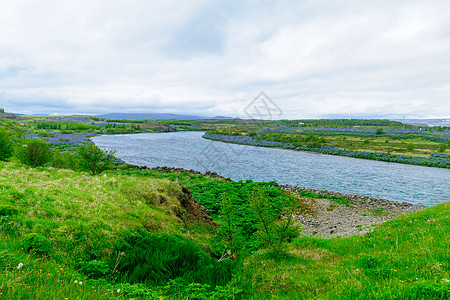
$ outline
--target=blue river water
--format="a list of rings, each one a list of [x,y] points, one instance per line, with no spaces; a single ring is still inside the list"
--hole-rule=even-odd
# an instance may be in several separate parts
[[[131,164],[150,167],[161,166],[179,167],[203,172],[209,170],[234,180],[277,181],[278,183],[364,195],[429,206],[445,202],[450,200],[450,170],[361,159],[281,149],[259,147],[231,144],[207,140],[202,138],[203,132],[175,132],[171,133],[150,133],[119,135],[105,135],[92,138],[96,145],[103,149],[117,151],[117,157]]]

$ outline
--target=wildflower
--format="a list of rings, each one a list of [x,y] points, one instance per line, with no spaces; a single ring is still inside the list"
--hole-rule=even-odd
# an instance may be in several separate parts
[[[78,280],[76,280],[75,279],[74,284],[77,284],[78,282]]]
[[[18,270],[22,268],[23,264],[24,263],[19,263],[17,267]]]
[[[447,283],[450,283],[450,280],[445,278],[442,280]]]
[[[82,284],[82,282],[80,280],[79,283],[80,287]]]
[[[119,290],[118,288],[117,293],[120,293],[120,289]]]
[[[356,272],[360,271],[358,270],[360,269],[356,269]]]

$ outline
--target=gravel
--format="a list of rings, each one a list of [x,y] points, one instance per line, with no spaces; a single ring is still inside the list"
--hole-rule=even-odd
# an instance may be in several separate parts
[[[281,187],[292,194],[298,196],[307,207],[294,216],[294,220],[302,225],[302,235],[307,236],[318,236],[327,238],[360,235],[373,231],[374,228],[380,224],[404,214],[413,213],[425,208],[425,206],[370,197],[366,196],[342,193],[324,190],[312,189],[302,187],[286,185],[282,185]],[[349,200],[354,204],[346,205],[338,204],[334,200],[322,198],[312,199],[299,196],[297,192],[303,190],[322,195],[343,197]]]

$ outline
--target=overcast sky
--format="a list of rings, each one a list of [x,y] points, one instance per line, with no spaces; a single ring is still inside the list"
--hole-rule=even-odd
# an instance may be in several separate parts
[[[450,1],[379,0],[241,1],[103,0],[76,1],[62,0],[0,0],[0,106],[11,112],[52,114],[126,112],[164,112],[213,116],[246,117],[244,110],[262,90],[280,110],[280,118],[366,117],[431,118],[450,117]]]

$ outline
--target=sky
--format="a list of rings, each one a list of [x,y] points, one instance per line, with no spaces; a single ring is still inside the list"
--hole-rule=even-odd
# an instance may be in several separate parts
[[[86,1],[52,0],[0,0],[0,106],[9,112],[32,114],[99,114],[112,112],[192,114],[206,116],[250,117],[249,109],[261,111],[261,99],[273,109],[270,118],[285,119],[336,118],[450,118],[450,1],[446,0],[380,0],[376,1],[364,0],[257,1],[247,0],[233,1],[193,0],[187,1],[165,0],[92,0]]]

